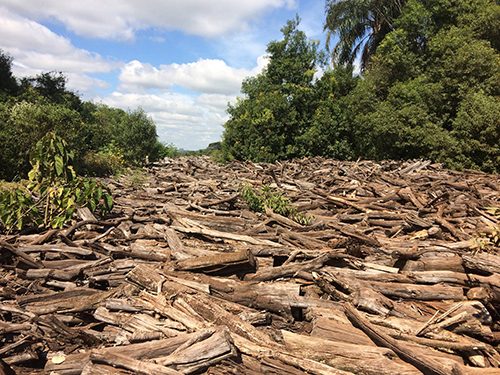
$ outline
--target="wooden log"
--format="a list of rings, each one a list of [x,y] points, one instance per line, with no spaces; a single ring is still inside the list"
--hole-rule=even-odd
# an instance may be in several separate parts
[[[354,345],[341,342],[336,342],[298,334],[286,331],[281,331],[288,351],[289,351],[306,358],[321,362],[338,369],[358,374],[377,375],[385,375],[408,374],[416,375],[420,373],[417,370],[403,363],[391,360],[391,358],[397,358],[392,350],[375,346]]]
[[[74,375],[80,375],[85,367],[90,361],[89,357],[90,353],[88,352],[84,352],[82,353],[72,354],[61,356],[61,355],[49,357],[44,367],[44,373],[47,374]]]
[[[231,293],[218,293],[218,295],[224,299],[249,307],[256,310],[273,312],[284,316],[288,318],[292,318],[291,309],[299,303],[300,291],[300,285],[280,282],[272,283],[273,284],[250,282],[243,282],[236,285]]]
[[[167,337],[173,337],[178,335],[186,329],[182,324],[167,320],[164,319],[160,321],[149,315],[138,313],[140,314],[135,314],[128,319],[122,323],[121,327],[133,333],[140,332],[160,332]]]
[[[60,242],[59,244],[52,245],[54,244],[34,245],[20,245],[20,249],[25,253],[40,252],[55,252],[65,254],[70,254],[74,255],[79,256],[86,259],[96,259],[96,254],[94,251],[80,247],[69,246]]]
[[[462,258],[464,267],[471,270],[485,273],[490,274],[496,274],[500,273],[500,256],[485,252],[481,252],[473,255],[463,255]]]
[[[79,276],[81,271],[78,269],[63,270],[43,268],[44,269],[29,269],[24,272],[18,272],[19,276],[26,279],[30,280],[39,279],[54,279],[64,281],[73,281]]]
[[[164,233],[171,252],[173,258],[178,260],[183,259],[189,258],[192,256],[186,252],[185,248],[176,232],[171,228],[166,228]]]
[[[257,271],[257,273],[253,275],[246,275],[245,280],[256,281],[267,281],[279,278],[286,277],[292,277],[301,271],[309,272],[317,270],[323,266],[328,261],[337,257],[342,257],[344,254],[332,252],[328,252],[312,260],[300,263],[294,264],[290,264],[282,266],[269,269],[264,269]]]
[[[464,299],[464,293],[462,288],[444,285],[421,285],[402,283],[388,283],[372,281],[368,282],[346,277],[342,278],[353,288],[370,287],[386,296],[410,299],[423,300],[441,300],[445,299],[459,301]],[[329,272],[330,275],[335,275],[335,272]]]
[[[238,335],[233,333],[232,336],[234,342],[239,351],[248,355],[258,358],[268,357],[277,359],[282,362],[301,369],[315,375],[354,375],[351,372],[340,370],[322,363],[306,358],[294,356],[295,353],[291,353],[284,350],[278,350],[272,349],[266,346],[261,346]]]
[[[130,256],[134,258],[162,262],[169,261],[170,257],[169,251],[164,249],[160,244],[162,244],[154,240],[137,240],[130,244]]]
[[[439,271],[444,270],[454,272],[465,273],[463,265],[463,261],[461,257],[457,255],[453,254],[453,256],[439,256],[430,258],[428,257],[417,260],[408,260],[405,264],[403,268],[403,272]]]
[[[209,274],[226,275],[253,272],[257,271],[257,261],[250,250],[245,250],[232,253],[227,253],[219,255],[182,259],[174,262],[174,269],[182,271],[186,271],[203,272]]]
[[[413,353],[411,349],[387,335],[378,330],[357,312],[353,305],[348,302],[345,302],[344,307],[347,316],[353,323],[353,324],[361,329],[377,344],[391,349],[401,358],[405,361],[411,364],[426,374],[433,375],[448,375],[452,373],[461,374],[465,374],[464,370],[462,369],[456,364],[449,367],[438,364],[426,357]]]
[[[16,247],[1,239],[0,240],[0,253],[6,252],[7,251],[17,256],[25,263],[29,266],[33,268],[44,268],[44,267],[43,263],[39,260],[37,260],[32,257],[24,251],[22,249],[16,248]]]
[[[139,296],[141,298],[141,302],[147,307],[153,310],[161,315],[178,322],[190,330],[197,330],[203,328],[205,324],[200,320],[193,316],[185,313],[175,308],[168,304],[163,294],[158,295],[154,296],[148,293],[141,292]]]
[[[63,313],[68,313],[86,311],[95,309],[98,305],[103,304],[105,300],[118,292],[120,288],[115,288],[108,291],[100,292],[85,296],[75,297],[67,297],[67,295],[61,295],[67,291],[65,291],[56,293],[56,295],[52,295],[50,299],[38,302],[33,302],[27,305],[26,309],[37,314],[48,314],[56,312]],[[72,290],[67,290],[71,294]]]
[[[191,345],[175,351],[170,356],[155,358],[155,362],[164,366],[175,368],[185,374],[189,374],[203,370],[224,360],[233,358],[237,356],[237,351],[227,330],[221,329],[206,339],[191,343]]]
[[[172,226],[172,228],[182,233],[191,234],[199,234],[211,237],[230,240],[239,241],[254,245],[265,245],[277,247],[281,246],[280,244],[272,241],[256,239],[256,238],[244,235],[241,235],[213,230],[205,228],[191,227],[187,228],[178,226]]]
[[[238,334],[252,341],[262,344],[270,345],[273,341],[267,334],[257,329],[247,322],[223,309],[206,296],[198,295],[199,296],[183,295],[182,297],[192,309],[206,320],[215,324],[227,326],[230,331]]]
[[[121,354],[105,352],[96,350],[93,350],[90,354],[90,360],[95,363],[102,363],[126,369],[140,375],[180,375],[183,373],[157,364],[149,362],[137,360]]]
[[[201,336],[213,333],[214,329],[213,328],[199,331],[201,332],[180,334],[177,336],[170,338],[141,343],[132,344],[119,347],[108,347],[101,350],[105,353],[119,354],[136,359],[143,360],[157,358],[167,356],[171,354],[180,347],[185,344],[191,342],[201,335]]]
[[[165,277],[160,274],[153,268],[146,265],[138,265],[126,275],[126,280],[130,283],[146,290],[153,293],[159,293],[162,289],[162,285],[165,281]]]

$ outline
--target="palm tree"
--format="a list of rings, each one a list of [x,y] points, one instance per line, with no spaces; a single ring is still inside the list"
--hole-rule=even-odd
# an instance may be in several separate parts
[[[371,57],[375,52],[377,47],[388,33],[393,30],[393,21],[400,15],[407,0],[326,0],[326,22],[323,30],[328,30],[326,45],[329,51],[331,40],[334,35],[338,36],[339,40],[331,52],[332,56],[332,61],[334,65],[340,65],[353,64],[360,51],[362,52],[361,59],[361,66],[362,70],[367,68]]]

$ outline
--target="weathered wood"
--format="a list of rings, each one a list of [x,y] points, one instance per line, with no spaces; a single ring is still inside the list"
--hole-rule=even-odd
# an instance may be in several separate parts
[[[144,375],[179,375],[183,373],[160,365],[149,362],[137,360],[118,353],[112,353],[93,350],[90,354],[90,361],[97,363],[102,363],[126,369],[132,371],[137,374]]]
[[[286,331],[282,331],[283,336],[287,349],[306,358],[321,362],[338,369],[350,372],[368,374],[370,375],[381,374],[387,375],[392,374],[418,374],[419,372],[410,366],[390,360],[396,356],[392,350],[370,345],[371,346],[356,345],[331,341],[293,333]]]
[[[231,314],[206,297],[202,296],[194,297],[190,295],[184,295],[182,298],[186,301],[193,310],[205,319],[216,324],[227,326],[231,332],[233,332],[258,343],[269,344],[274,341],[265,333],[257,329],[247,322],[243,321],[242,319]]]
[[[250,250],[246,250],[237,252],[218,255],[184,259],[176,261],[174,264],[174,269],[184,271],[205,272],[203,273],[212,274],[224,275],[251,272],[254,272],[257,268],[257,261]]]
[[[191,345],[177,350],[169,356],[155,358],[155,362],[164,366],[168,366],[176,369],[185,374],[190,374],[205,369],[210,366],[218,363],[224,360],[233,358],[237,356],[237,352],[228,331],[220,329],[207,338],[190,342]]]
[[[386,375],[422,373],[396,356],[396,349],[417,360],[417,366],[432,366],[442,373],[495,374],[500,366],[498,318],[500,299],[500,262],[492,242],[500,219],[484,207],[500,207],[499,177],[470,171],[454,172],[424,161],[342,162],[318,157],[270,164],[233,161],[223,166],[214,163],[207,157],[180,157],[149,166],[149,174],[144,173],[142,187],[127,175],[105,180],[114,190],[114,220],[83,215],[69,228],[28,235],[14,230],[0,238],[15,250],[0,249],[0,332],[2,336],[0,356],[21,364],[15,371],[53,374],[125,374],[168,371],[248,375],[363,374]],[[260,190],[262,184],[287,197],[296,209],[314,220],[312,225],[300,224],[267,208],[265,213],[251,212],[240,194],[242,182]],[[360,329],[344,314],[343,302],[351,302],[353,311],[368,322]],[[370,327],[383,336],[385,344],[395,344],[395,350],[377,346],[363,328]],[[100,354],[122,368],[89,361],[92,349],[97,362]],[[156,359],[169,367],[151,368]]]
[[[462,374],[466,373],[456,364],[451,368],[447,368],[429,359],[414,353],[402,343],[395,340],[378,330],[373,326],[357,312],[351,303],[345,303],[344,306],[346,314],[351,321],[362,330],[377,344],[391,349],[404,360],[419,369],[426,374],[433,375],[446,375],[451,373]]]
[[[261,281],[266,281],[284,277],[292,277],[300,271],[304,271],[308,272],[317,270],[323,266],[327,262],[331,259],[336,257],[336,253],[332,252],[328,252],[312,260],[296,264],[289,264],[284,266],[278,267],[262,270],[257,271],[257,273],[253,275],[247,275],[244,280]]]
[[[187,227],[172,226],[172,228],[180,232],[188,234],[199,234],[211,237],[224,239],[244,242],[249,244],[256,245],[265,245],[278,247],[280,244],[272,241],[264,240],[260,240],[249,236],[229,233],[208,229],[204,228],[194,227],[185,228]]]
[[[4,252],[7,251],[17,256],[29,266],[33,268],[43,268],[44,266],[42,262],[38,260],[33,259],[31,256],[22,250],[17,248],[16,247],[1,239],[0,240],[0,252]]]

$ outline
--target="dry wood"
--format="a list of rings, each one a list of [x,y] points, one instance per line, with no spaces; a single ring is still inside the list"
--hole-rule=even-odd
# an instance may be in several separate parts
[[[207,157],[181,157],[150,165],[143,186],[134,185],[128,175],[105,181],[113,187],[115,204],[112,219],[94,217],[82,211],[70,227],[31,234],[0,235],[0,355],[16,373],[73,374],[192,373],[253,375],[358,374],[389,375],[431,373],[495,374],[499,372],[500,260],[493,240],[500,220],[484,207],[500,207],[499,177],[482,173],[449,171],[427,161],[342,162],[320,158],[296,160],[271,164],[234,161],[223,166],[214,163]],[[259,188],[264,184],[288,197],[297,210],[313,219],[312,225],[305,225],[271,211],[252,213],[240,195],[242,183]],[[421,371],[400,359],[398,355],[420,367]]]
[[[179,375],[183,373],[166,367],[149,362],[136,360],[121,354],[97,351],[98,350],[93,350],[90,355],[91,362],[102,363],[126,369],[132,371],[137,374],[144,375]]]
[[[346,314],[351,321],[362,330],[377,344],[391,349],[404,360],[416,367],[426,374],[433,375],[464,374],[464,372],[458,365],[448,368],[438,364],[428,358],[423,357],[420,355],[416,355],[402,343],[395,340],[378,330],[373,326],[357,312],[351,303],[345,303],[344,306]]]
[[[184,271],[188,271],[203,272],[209,274],[214,274],[224,275],[238,273],[254,272],[257,268],[257,261],[250,250],[246,250],[233,253],[185,259],[179,260],[174,263],[174,269]]]

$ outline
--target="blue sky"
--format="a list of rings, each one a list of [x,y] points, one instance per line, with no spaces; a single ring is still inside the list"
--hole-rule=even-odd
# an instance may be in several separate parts
[[[320,39],[324,45],[324,0],[105,0],[0,0],[0,49],[14,57],[13,72],[18,77],[35,75],[41,72],[62,71],[68,77],[68,87],[80,93],[84,100],[91,100],[127,110],[141,107],[151,115],[156,124],[160,141],[173,144],[180,148],[196,150],[221,139],[224,124],[228,117],[225,111],[228,103],[234,103],[240,94],[241,83],[244,78],[258,74],[266,64],[266,46],[270,41],[282,39],[280,29],[298,13],[302,20],[300,27],[312,39]]]

